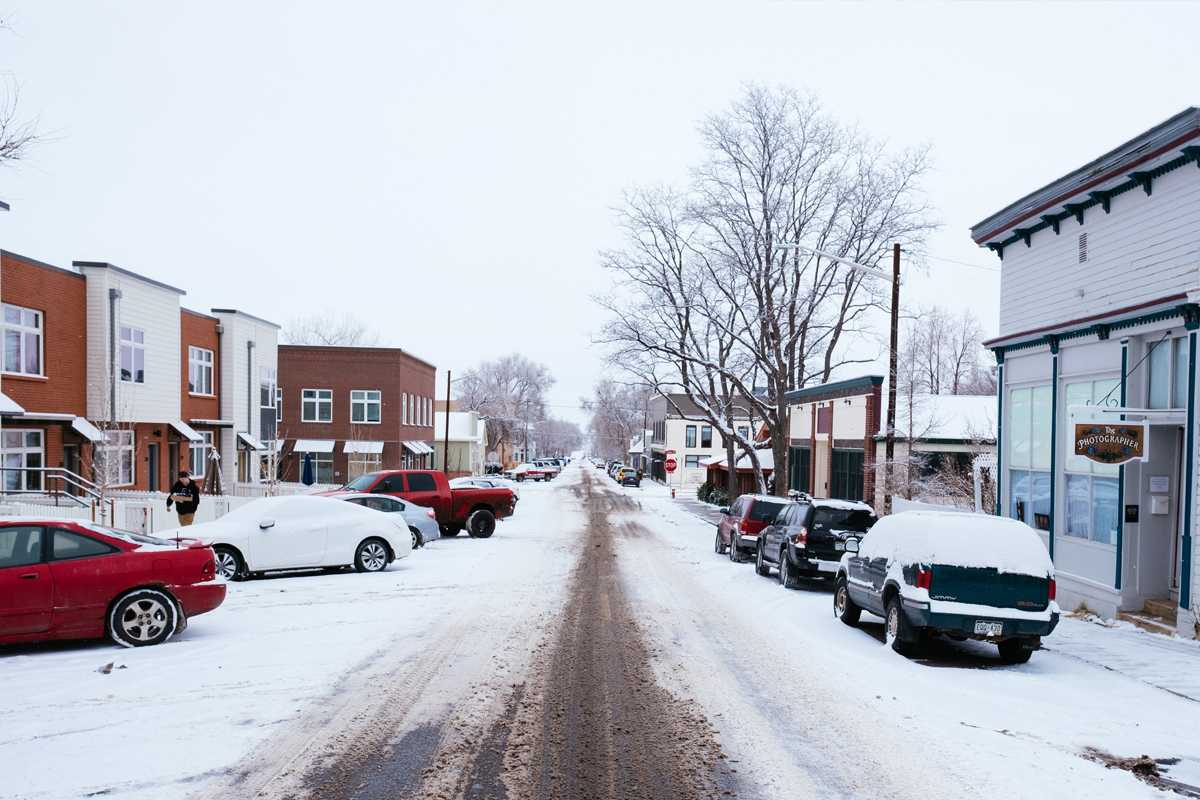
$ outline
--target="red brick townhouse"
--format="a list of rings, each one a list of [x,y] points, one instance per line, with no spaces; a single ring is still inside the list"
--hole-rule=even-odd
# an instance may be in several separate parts
[[[180,393],[182,418],[202,440],[188,443],[186,455],[171,454],[169,461],[177,468],[186,468],[199,483],[203,484],[212,477],[212,471],[220,462],[214,463],[212,455],[215,450],[221,456],[220,431],[232,426],[232,421],[221,420],[221,322],[215,317],[182,307],[180,317],[180,358],[181,370]]]
[[[283,448],[280,469],[282,480],[299,480],[305,455],[312,458],[317,483],[339,483],[381,468],[426,468],[432,465],[436,367],[398,348],[280,345],[278,349],[279,377],[278,436]]]
[[[64,467],[77,475],[87,472],[84,466],[91,463],[93,445],[103,440],[101,431],[87,421],[87,361],[86,280],[82,274],[6,251],[0,251],[4,393],[22,408],[24,413],[6,417],[0,435],[0,457],[3,463],[2,484],[8,490],[56,490],[64,487],[55,479],[47,479],[41,468]]]

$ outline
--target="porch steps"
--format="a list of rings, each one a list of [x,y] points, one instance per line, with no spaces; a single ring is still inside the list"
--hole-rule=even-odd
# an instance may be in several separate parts
[[[1143,610],[1139,612],[1120,612],[1117,617],[1149,632],[1172,635],[1176,632],[1177,609],[1174,602],[1166,599],[1149,599],[1144,602]]]

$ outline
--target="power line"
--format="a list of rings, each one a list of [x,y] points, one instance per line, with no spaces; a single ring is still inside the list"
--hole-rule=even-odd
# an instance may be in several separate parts
[[[956,260],[943,257],[925,254],[923,258],[926,258],[967,267],[998,273],[1001,271],[999,267],[992,266]]]

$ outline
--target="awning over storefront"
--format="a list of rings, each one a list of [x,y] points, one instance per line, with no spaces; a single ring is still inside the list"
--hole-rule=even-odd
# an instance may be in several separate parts
[[[103,441],[104,437],[104,433],[98,428],[83,417],[76,417],[71,421],[71,426],[76,432],[89,441],[94,443]]]
[[[18,404],[6,395],[0,392],[0,416],[10,416],[23,414],[25,410]]]
[[[302,453],[332,453],[336,444],[336,440],[319,440],[297,439],[293,447],[293,452]]]
[[[384,442],[380,441],[348,441],[344,442],[343,453],[382,454],[384,447]]]
[[[415,455],[422,455],[429,454],[434,452],[432,447],[425,443],[420,441],[405,441],[403,444],[405,448]]]
[[[211,427],[233,427],[235,423],[231,420],[211,419],[199,419],[195,418],[190,420],[190,424]]]
[[[248,433],[244,432],[237,432],[238,445],[243,449],[255,451],[262,451],[268,449],[260,441]]]
[[[166,423],[183,437],[192,443],[198,443],[203,441],[203,437],[192,428],[181,420],[170,420]]]

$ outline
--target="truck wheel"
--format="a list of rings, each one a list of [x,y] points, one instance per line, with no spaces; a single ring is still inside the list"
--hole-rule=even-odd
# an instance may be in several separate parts
[[[849,595],[847,579],[838,577],[834,594],[834,614],[845,624],[852,627],[857,625],[861,614],[861,610]]]
[[[779,582],[784,588],[791,589],[797,588],[799,584],[799,578],[788,559],[786,545],[780,549],[779,560]]]
[[[714,546],[714,551],[719,555],[725,555],[727,548],[722,541],[719,530],[718,530],[716,534]]]
[[[489,509],[477,509],[470,514],[467,521],[467,529],[471,537],[476,538],[488,538],[494,533],[496,522],[494,514]]]
[[[1007,664],[1022,664],[1026,663],[1030,660],[1033,650],[1027,647],[1018,639],[1008,639],[998,643],[999,654],[1002,661]]]

